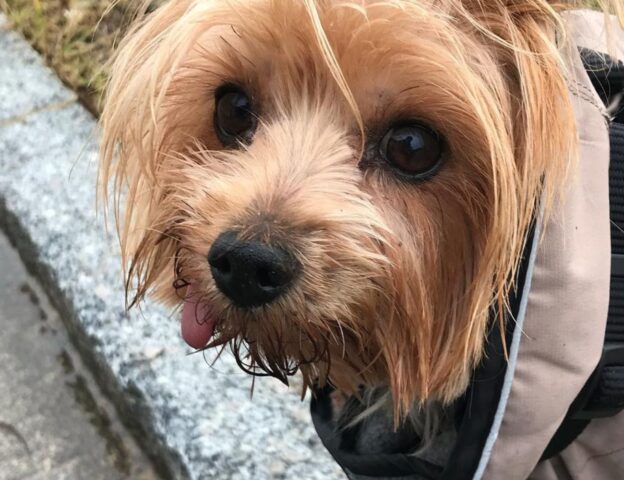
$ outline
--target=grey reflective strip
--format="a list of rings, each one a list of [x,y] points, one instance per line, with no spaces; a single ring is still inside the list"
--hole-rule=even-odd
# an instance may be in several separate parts
[[[539,240],[541,235],[543,216],[543,207],[540,207],[540,211],[533,236],[529,261],[527,268],[525,281],[512,340],[509,357],[500,399],[497,408],[491,430],[487,438],[477,470],[472,480],[481,480],[490,459],[492,450],[496,441],[505,412],[511,389],[514,377],[520,343],[523,332],[523,327],[531,285],[534,266],[537,255]]]

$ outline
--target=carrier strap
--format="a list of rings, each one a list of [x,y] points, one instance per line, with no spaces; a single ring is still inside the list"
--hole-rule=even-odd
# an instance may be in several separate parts
[[[593,386],[591,393],[586,393],[587,400],[583,406],[577,405],[578,410],[573,417],[580,419],[588,419],[615,415],[624,408],[624,123],[613,122],[610,126],[610,169],[609,176],[611,233],[612,241],[612,261],[609,310],[602,358],[588,384]],[[620,72],[619,80],[624,81],[624,65],[620,64],[622,68],[613,72]],[[624,95],[624,82],[619,92]]]
[[[609,127],[610,148],[609,186],[612,254],[609,310],[602,359],[571,406],[561,425],[543,453],[542,460],[550,458],[563,450],[579,436],[592,419],[612,416],[624,409],[624,63],[611,60],[609,56],[588,50],[582,50],[581,54],[587,71],[594,87],[607,107],[611,107],[612,120]]]
[[[608,55],[588,49],[581,48],[580,53],[586,70],[590,78],[592,84],[605,106],[613,105],[617,101],[619,95],[619,108],[614,109],[611,113],[612,119],[615,123],[624,124],[624,104],[621,96],[624,92],[624,64],[620,61],[616,61]]]

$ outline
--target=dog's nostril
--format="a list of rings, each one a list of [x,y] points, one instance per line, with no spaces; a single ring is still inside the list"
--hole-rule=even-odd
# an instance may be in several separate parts
[[[209,253],[208,258],[215,283],[219,290],[231,300],[236,305],[240,307],[253,307],[270,303],[284,293],[292,283],[299,268],[298,262],[284,249],[255,241],[239,241],[234,232],[226,232],[215,241]]]
[[[259,285],[260,286],[264,288],[271,288],[275,286],[275,284],[271,281],[270,274],[270,273],[268,269],[264,267],[260,267],[257,272],[257,278]]]
[[[277,269],[274,267],[263,267],[258,268],[257,274],[257,278],[259,286],[266,289],[278,288],[289,282],[288,281],[288,273]]]

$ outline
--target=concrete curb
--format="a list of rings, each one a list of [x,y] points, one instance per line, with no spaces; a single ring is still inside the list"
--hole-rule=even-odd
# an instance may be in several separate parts
[[[321,445],[312,428],[306,404],[298,400],[296,391],[289,391],[273,380],[257,379],[253,401],[249,398],[250,378],[238,370],[231,358],[222,358],[212,370],[201,356],[189,354],[179,337],[177,320],[151,303],[129,317],[124,311],[122,285],[117,244],[95,213],[96,153],[96,122],[20,36],[6,28],[6,20],[0,15],[0,226],[6,230],[30,270],[40,278],[56,308],[61,312],[71,336],[123,418],[148,453],[167,477],[179,479],[340,479],[345,477]]]

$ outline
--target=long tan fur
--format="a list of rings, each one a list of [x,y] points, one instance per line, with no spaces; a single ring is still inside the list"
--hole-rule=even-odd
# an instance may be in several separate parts
[[[541,199],[548,208],[556,204],[575,165],[576,135],[561,50],[564,33],[560,13],[574,4],[541,0],[355,0],[176,0],[144,19],[123,43],[114,64],[103,117],[101,179],[116,208],[129,289],[139,302],[148,292],[175,306],[190,280],[201,286],[203,298],[220,314],[215,345],[230,343],[251,369],[259,365],[281,378],[299,365],[307,385],[328,381],[348,394],[362,385],[389,388],[396,421],[421,401],[451,401],[465,390],[470,373],[481,357],[491,309],[504,313],[528,229]],[[246,234],[289,243],[303,266],[302,278],[284,298],[267,308],[247,313],[232,307],[216,289],[205,258],[213,240],[228,227]],[[440,174],[425,182],[411,185],[378,168],[364,168],[361,157],[368,141],[398,118],[415,118],[432,126],[447,139],[448,154]],[[252,143],[241,150],[223,150],[213,130],[214,90],[225,82],[235,82],[248,90],[259,110],[260,125]],[[604,7],[622,13],[621,1]]]

